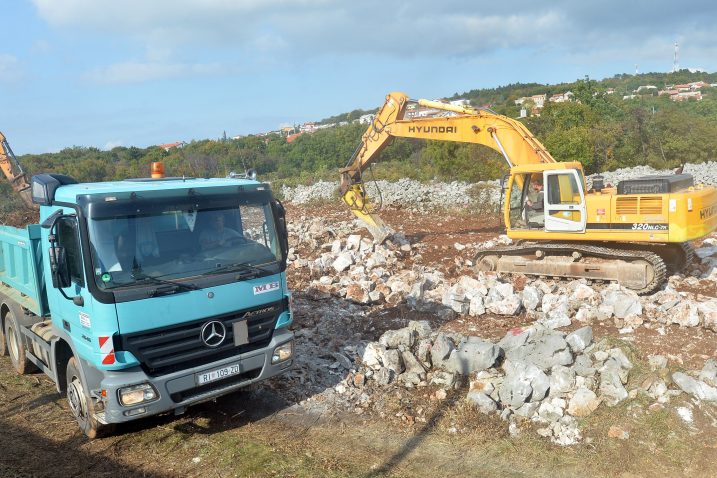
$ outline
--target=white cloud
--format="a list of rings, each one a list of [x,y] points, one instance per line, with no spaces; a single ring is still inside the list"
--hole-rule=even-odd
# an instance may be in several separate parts
[[[503,49],[521,48],[554,56],[562,54],[590,57],[618,50],[662,56],[661,52],[646,48],[647,44],[668,43],[682,34],[691,37],[693,51],[710,52],[715,34],[714,19],[717,15],[717,2],[694,0],[689,9],[679,9],[665,0],[656,0],[647,7],[640,2],[609,0],[598,2],[515,0],[487,4],[468,0],[415,0],[393,4],[384,0],[222,0],[32,0],[40,16],[55,27],[102,32],[139,42],[147,53],[144,76],[177,75],[177,58],[186,58],[188,50],[195,56],[207,50],[241,54],[243,58],[259,57],[264,62],[278,60],[300,62],[320,55],[377,54],[391,58],[477,56]]]
[[[154,47],[185,45],[195,41],[234,44],[249,41],[261,34],[261,29],[271,22],[271,17],[290,17],[295,13],[334,2],[330,0],[123,0],[33,0],[39,15],[50,24],[59,27],[75,27],[142,39]]]
[[[118,84],[135,83],[158,80],[197,76],[205,76],[231,72],[230,68],[216,63],[204,64],[175,63],[130,61],[128,62],[118,63],[94,69],[85,75],[85,79],[93,83],[104,84]]]
[[[7,54],[0,54],[0,82],[9,83],[13,83],[21,80],[23,75],[19,61],[15,56]]]
[[[108,151],[123,145],[123,141],[119,140],[110,140],[105,144],[103,149]]]

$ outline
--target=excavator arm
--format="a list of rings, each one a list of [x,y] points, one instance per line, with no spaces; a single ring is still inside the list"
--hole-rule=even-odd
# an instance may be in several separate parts
[[[449,112],[453,116],[404,119],[410,99],[404,93],[394,92],[387,95],[385,104],[379,111],[363,136],[360,144],[346,167],[341,169],[341,192],[343,200],[357,217],[365,222],[369,230],[377,241],[382,242],[392,232],[379,217],[365,189],[362,177],[365,170],[376,161],[381,151],[396,137],[449,141],[479,144],[492,148],[503,156],[510,167],[519,165],[557,162],[534,135],[519,121],[492,112],[420,99],[415,102],[419,105]]]
[[[365,190],[362,176],[364,171],[375,161],[379,154],[392,140],[391,127],[404,116],[408,98],[404,93],[392,93],[386,96],[386,102],[377,114],[362,137],[361,142],[346,166],[340,170],[341,178],[341,193],[343,201],[349,206],[354,214],[365,223],[375,240],[382,242],[393,232],[375,213],[375,209]]]
[[[30,185],[25,172],[13,152],[4,135],[0,131],[0,168],[15,191],[17,192],[28,207],[36,209],[38,206],[32,202]]]

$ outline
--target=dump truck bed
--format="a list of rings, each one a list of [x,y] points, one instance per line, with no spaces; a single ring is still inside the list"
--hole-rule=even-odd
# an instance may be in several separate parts
[[[44,277],[42,273],[42,257],[40,240],[41,227],[35,223],[24,229],[7,226],[0,226],[0,293],[6,296],[39,316],[47,315],[49,311],[47,300]]]

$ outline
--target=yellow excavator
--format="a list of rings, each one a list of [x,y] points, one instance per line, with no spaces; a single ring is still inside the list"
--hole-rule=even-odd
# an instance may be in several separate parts
[[[32,202],[30,185],[25,172],[14,154],[3,133],[0,131],[0,168],[11,185],[14,191],[18,193],[26,205],[30,208],[36,209],[39,207]]]
[[[689,242],[707,235],[717,228],[717,188],[694,183],[690,174],[651,176],[622,181],[615,186],[606,185],[600,177],[593,178],[590,191],[580,162],[557,162],[545,148],[520,121],[486,110],[421,99],[412,101],[403,92],[390,93],[363,136],[360,144],[346,166],[340,170],[342,198],[356,216],[364,221],[375,239],[382,242],[392,231],[377,214],[377,209],[364,188],[363,174],[378,158],[381,151],[396,137],[483,144],[501,154],[510,168],[503,194],[503,214],[507,235],[514,240],[513,245],[481,251],[475,259],[479,270],[560,278],[584,278],[595,281],[615,281],[641,294],[651,293],[658,289],[670,274],[681,271],[692,260],[693,252]],[[440,111],[442,116],[422,117],[408,116],[409,104],[417,112],[416,106]]]

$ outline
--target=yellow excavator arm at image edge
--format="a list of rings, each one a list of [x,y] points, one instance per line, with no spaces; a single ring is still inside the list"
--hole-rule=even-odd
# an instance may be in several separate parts
[[[30,208],[36,209],[37,205],[32,202],[31,190],[27,176],[8,143],[4,134],[0,131],[0,168],[16,193],[18,193],[26,205]]]

